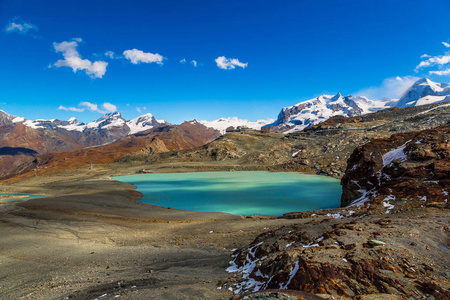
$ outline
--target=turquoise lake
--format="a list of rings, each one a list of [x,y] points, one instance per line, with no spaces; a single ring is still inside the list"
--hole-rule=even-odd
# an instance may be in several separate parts
[[[144,195],[139,202],[160,206],[193,211],[214,212],[222,212],[247,215],[256,214],[277,216],[287,212],[315,210],[325,208],[335,208],[340,206],[341,188],[339,180],[329,177],[288,172],[241,171],[243,172],[218,172],[151,174],[142,174],[114,177],[115,180],[130,183],[136,186],[138,191]]]

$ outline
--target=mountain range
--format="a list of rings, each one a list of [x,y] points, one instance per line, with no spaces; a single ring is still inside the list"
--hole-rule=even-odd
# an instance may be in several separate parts
[[[123,118],[118,111],[105,114],[100,118],[92,122],[85,124],[73,117],[66,121],[55,119],[46,120],[42,119],[32,120],[28,120],[22,117],[17,117],[0,110],[0,125],[3,126],[8,125],[21,124],[34,129],[55,129],[60,128],[69,131],[85,132],[110,130],[119,128],[126,135],[132,134],[150,129],[156,126],[169,123],[163,120],[156,120],[152,114],[148,113],[128,121]]]
[[[279,114],[277,119],[274,123],[267,125],[271,127],[271,131],[289,133],[302,130],[313,125],[316,125],[330,118],[335,116],[354,117],[381,110],[394,107],[404,108],[441,102],[450,100],[450,84],[434,82],[426,78],[418,79],[399,99],[383,98],[379,100],[371,100],[363,96],[343,96],[339,93],[335,95],[320,95],[319,97],[302,102],[292,106],[283,108]]]
[[[168,122],[156,119],[152,114],[146,114],[131,120],[125,120],[119,112],[111,112],[92,122],[85,124],[74,118],[64,121],[56,119],[46,120],[29,120],[0,111],[0,162],[2,166],[0,170],[0,176],[4,176],[22,164],[34,160],[37,156],[48,153],[68,151],[109,144],[128,136],[170,125]],[[393,107],[405,108],[446,101],[450,100],[450,84],[436,83],[428,79],[424,78],[415,82],[404,94],[400,99],[391,99],[371,100],[362,96],[344,96],[339,93],[335,95],[321,95],[316,98],[283,108],[279,114],[277,120],[270,119],[253,122],[236,118],[222,118],[212,121],[192,121],[199,128],[204,126],[218,130],[221,134],[225,133],[226,128],[242,126],[253,128],[257,130],[264,126],[270,126],[270,131],[288,133],[304,130],[334,117],[355,117]],[[202,134],[201,141],[210,140],[217,136],[215,130]],[[174,129],[176,127],[165,127]]]
[[[383,98],[376,101],[363,96],[344,96],[339,93],[335,95],[327,95],[323,94],[315,98],[301,102],[295,105],[283,108],[276,119],[258,120],[254,122],[234,117],[225,117],[210,121],[203,120],[198,122],[217,130],[224,134],[227,128],[231,126],[235,127],[242,126],[258,130],[265,126],[270,126],[272,131],[289,133],[301,130],[324,121],[334,116],[340,116],[349,117],[358,116],[384,109],[394,107],[402,108],[446,101],[450,101],[450,84],[434,82],[426,78],[418,79],[399,99]],[[159,125],[168,125],[167,121],[156,119],[152,114],[148,113],[128,121],[123,118],[118,111],[106,114],[97,120],[86,124],[79,122],[75,117],[63,122],[57,119],[45,120],[39,119],[34,121],[10,115],[0,109],[0,126],[16,124],[20,123],[34,129],[55,129],[60,128],[69,131],[76,131],[85,133],[92,132],[108,132],[109,136],[114,131],[119,137],[147,130]]]

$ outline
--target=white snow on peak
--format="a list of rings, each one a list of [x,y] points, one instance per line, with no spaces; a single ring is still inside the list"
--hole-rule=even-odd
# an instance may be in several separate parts
[[[355,97],[351,96],[344,97],[339,93],[335,95],[321,95],[317,97],[297,104],[293,106],[283,108],[276,121],[272,126],[284,125],[290,128],[285,132],[292,132],[302,130],[312,125],[315,125],[328,119],[334,116],[342,116],[351,117],[373,112],[386,108],[386,104],[390,99],[385,99],[374,101],[362,96]]]
[[[20,123],[25,121],[25,118],[21,117],[15,117],[13,120],[12,118],[12,122],[15,123]]]
[[[72,117],[67,121],[68,123],[68,125],[58,125],[59,128],[62,128],[69,131],[77,131],[82,132],[86,129],[86,125],[83,123],[79,121],[74,117]]]
[[[395,106],[403,108],[406,107],[417,106],[434,103],[446,101],[450,100],[450,83],[437,83],[432,81],[427,78],[422,78],[415,82],[403,95],[396,104]]]
[[[116,112],[107,113],[97,120],[89,123],[85,126],[88,128],[106,129],[114,127],[122,127],[126,122],[122,117],[120,113],[116,111]]]
[[[154,126],[159,124],[159,122],[155,119],[153,115],[149,113],[143,115],[126,122],[126,123],[130,129],[129,135],[133,134],[153,128]]]
[[[119,128],[127,125],[130,130],[128,134],[132,134],[153,128],[155,125],[168,123],[164,120],[156,120],[152,114],[148,113],[128,121],[123,118],[120,113],[116,111],[117,112],[107,113],[95,121],[85,124],[79,121],[74,117],[72,117],[66,121],[62,121],[55,119],[46,120],[44,119],[30,120],[20,117],[11,116],[13,123],[21,123],[33,129],[38,129],[49,128],[48,126],[58,127],[70,131],[77,131],[82,132],[87,129],[94,130],[110,129],[115,127]]]
[[[342,116],[349,117],[361,115],[392,107],[404,107],[417,106],[447,101],[450,101],[450,83],[436,83],[426,78],[422,78],[415,82],[404,94],[399,100],[395,99],[383,98],[379,100],[372,100],[362,96],[355,97],[351,96],[344,97],[339,93],[335,95],[321,95],[316,98],[301,102],[293,106],[283,108],[278,117],[277,121],[269,125],[276,126],[279,131],[288,133],[302,130],[312,125],[315,125],[328,119],[334,116]]]
[[[208,121],[204,120],[198,122],[208,127],[214,128],[219,131],[223,134],[225,133],[227,128],[231,126],[235,127],[235,128],[239,126],[243,126],[254,129],[259,130],[264,126],[272,123],[276,120],[272,119],[262,120],[258,120],[254,122],[249,121],[245,119],[240,119],[237,117],[230,117],[226,118],[222,118],[212,121]]]
[[[42,125],[42,123],[38,121],[37,122],[35,121],[29,120],[25,120],[22,124],[26,126],[31,128],[36,129],[45,128]]]

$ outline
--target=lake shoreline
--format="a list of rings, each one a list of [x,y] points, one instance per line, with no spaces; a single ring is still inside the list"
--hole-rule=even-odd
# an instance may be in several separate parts
[[[180,173],[138,174],[115,177],[111,179],[132,184],[144,196],[138,201],[142,203],[191,211],[208,212],[223,212],[232,214],[277,216],[294,211],[311,211],[319,209],[336,208],[340,206],[341,187],[338,181],[330,178],[325,178],[314,175],[283,172],[254,171],[220,172],[202,172]],[[278,205],[273,207],[274,200]]]
[[[411,236],[398,241],[395,236],[383,235],[377,237],[392,244],[388,248],[407,249],[406,256],[399,256],[398,261],[404,258],[433,265],[436,270],[435,277],[446,272],[445,268],[436,261],[448,261],[439,245],[444,243],[442,225],[449,222],[448,212],[434,208],[406,211],[401,214],[364,216],[364,210],[351,215],[349,209],[342,208],[317,211],[292,213],[277,217],[231,215],[222,213],[206,213],[178,210],[139,203],[142,194],[130,184],[113,180],[110,176],[117,176],[140,168],[118,170],[117,165],[113,168],[106,166],[101,168],[73,170],[25,179],[11,183],[0,183],[1,190],[12,193],[46,194],[46,198],[12,202],[0,205],[0,229],[3,233],[0,245],[0,263],[1,293],[4,298],[45,299],[61,299],[69,296],[73,299],[96,298],[106,294],[105,299],[113,299],[117,296],[134,299],[145,298],[152,294],[155,299],[191,298],[228,299],[234,294],[226,288],[219,289],[232,274],[226,272],[233,249],[246,249],[258,236],[299,229],[310,237],[318,237],[334,226],[349,226],[355,230],[346,230],[345,241],[367,241],[373,232],[380,232],[378,222],[383,219],[398,232],[408,232],[412,225],[427,231],[419,234],[422,241],[419,248],[411,245]],[[341,265],[343,259],[335,257],[331,247],[325,262],[337,266]],[[369,252],[363,252],[364,248],[356,248],[353,258],[357,259],[366,257]],[[415,258],[411,258],[407,253],[413,253]]]

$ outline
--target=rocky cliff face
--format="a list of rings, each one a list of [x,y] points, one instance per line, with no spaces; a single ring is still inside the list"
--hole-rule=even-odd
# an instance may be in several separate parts
[[[346,172],[342,180],[343,191],[342,200],[342,206],[368,204],[372,205],[379,204],[387,211],[393,211],[408,206],[438,205],[448,207],[450,188],[450,123],[438,127],[422,131],[402,134],[396,134],[387,139],[377,139],[355,149],[348,161]]]

